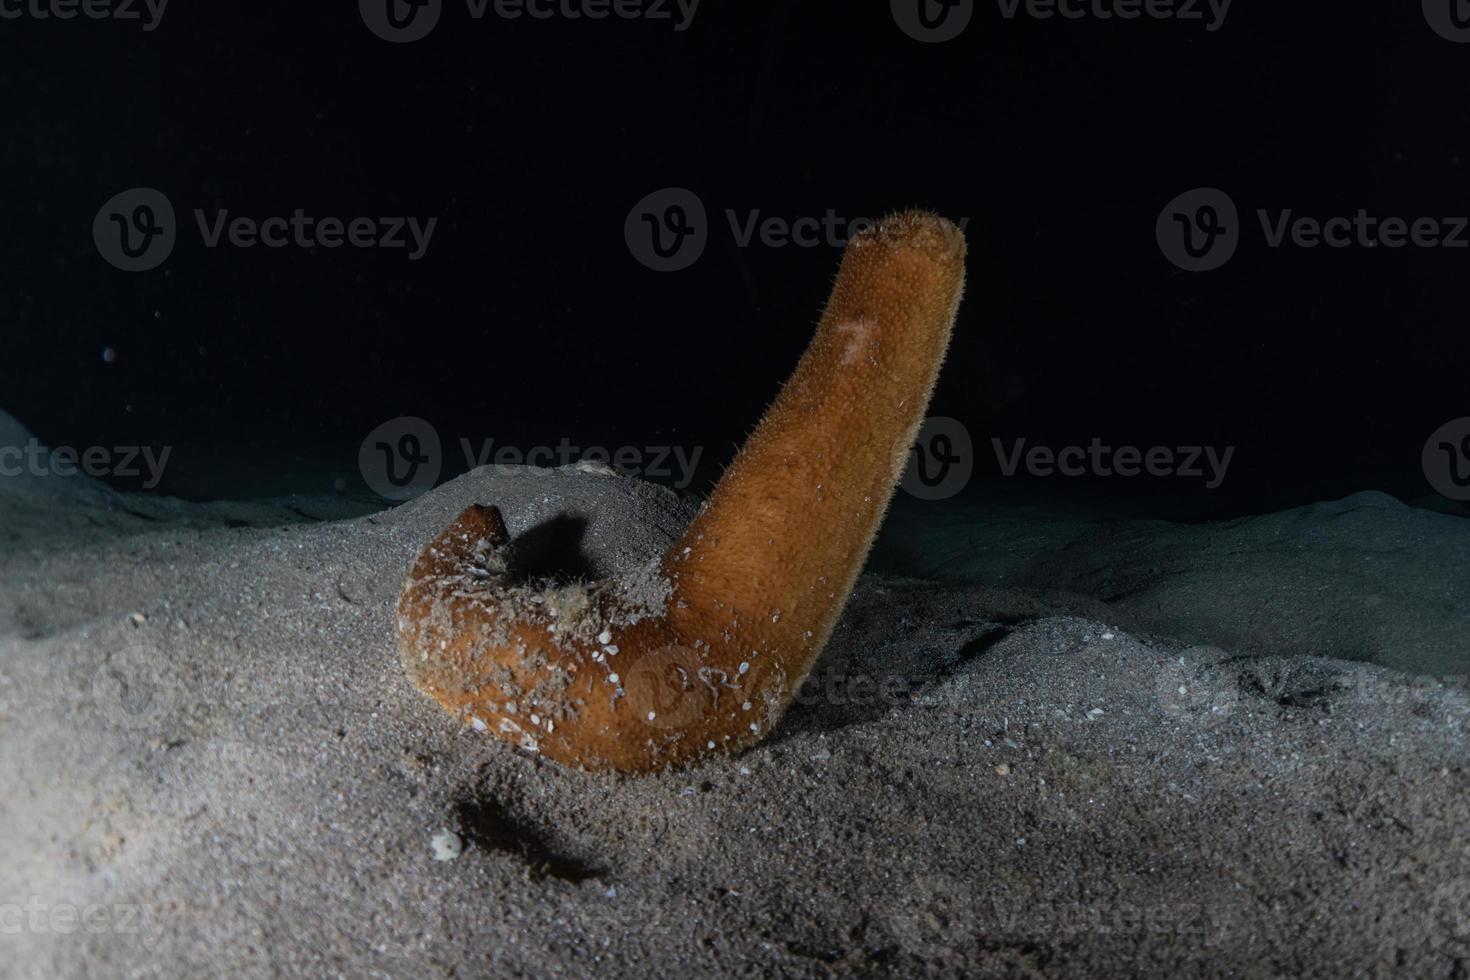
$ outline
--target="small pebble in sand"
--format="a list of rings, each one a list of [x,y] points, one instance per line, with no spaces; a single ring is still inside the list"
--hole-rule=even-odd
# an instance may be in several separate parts
[[[430,842],[435,860],[441,862],[453,861],[460,856],[463,851],[463,842],[455,833],[448,831],[441,831],[432,838]]]
[[[139,612],[135,612],[129,615],[130,622],[136,627],[140,627],[147,622],[147,616],[144,614]]]
[[[994,767],[995,773],[1000,776],[1005,777],[1009,775],[1011,770],[1009,765],[1005,763],[1002,763]]]
[[[1090,720],[1095,720],[1105,714],[1104,710],[1100,708],[1093,708],[1087,712],[1086,717]]]
[[[1111,632],[1105,632],[1101,634],[1101,639],[1106,640],[1111,640],[1115,638],[1115,634]]]

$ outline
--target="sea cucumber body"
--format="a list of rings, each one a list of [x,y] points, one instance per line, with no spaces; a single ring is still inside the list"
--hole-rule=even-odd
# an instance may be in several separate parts
[[[505,527],[494,507],[472,507],[430,544],[414,565],[399,605],[398,634],[405,662],[416,683],[471,725],[561,762],[596,770],[649,771],[715,751],[740,749],[762,739],[778,721],[832,632],[871,546],[924,415],[943,360],[963,290],[965,243],[959,228],[933,215],[910,211],[884,220],[849,244],[825,312],[801,361],[692,524],[657,566],[627,580],[538,590],[512,585],[504,567]]]

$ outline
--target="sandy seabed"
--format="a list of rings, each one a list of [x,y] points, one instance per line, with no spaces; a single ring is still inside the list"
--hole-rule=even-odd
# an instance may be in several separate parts
[[[482,468],[392,511],[343,519],[342,505],[323,500],[197,504],[116,493],[84,480],[24,476],[0,481],[0,977],[347,976],[1466,976],[1470,971],[1470,695],[1470,521],[1370,493],[1272,515],[1207,525],[1089,520],[1036,513],[900,508],[806,689],[771,739],[747,753],[641,779],[569,772],[462,727],[408,683],[392,639],[392,609],[410,560],[466,504],[498,503],[515,535],[537,529],[550,548],[571,548],[595,575],[613,574],[661,552],[689,520],[694,504],[648,483],[585,471]],[[24,432],[0,415],[0,445]]]

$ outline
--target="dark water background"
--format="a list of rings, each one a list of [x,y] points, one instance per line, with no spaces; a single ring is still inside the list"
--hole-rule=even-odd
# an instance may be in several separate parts
[[[978,477],[1003,479],[990,439],[1044,445],[1235,446],[1229,478],[1215,491],[1183,478],[1037,480],[1048,494],[1106,491],[1167,512],[1243,513],[1378,487],[1409,499],[1434,492],[1420,463],[1430,433],[1470,411],[1464,291],[1470,248],[1269,247],[1256,212],[1445,219],[1469,214],[1465,92],[1470,46],[1439,37],[1419,4],[1234,3],[1216,31],[1200,20],[1004,17],[997,2],[979,3],[960,37],[931,45],[908,37],[885,3],[702,4],[684,31],[672,20],[471,17],[463,2],[447,2],[435,31],[417,43],[386,44],[350,3],[171,5],[153,30],[118,20],[0,19],[0,82],[8,100],[0,128],[0,404],[52,445],[172,447],[161,491],[199,498],[293,491],[365,494],[357,453],[367,433],[400,415],[428,419],[443,440],[444,474],[464,468],[459,439],[508,445],[679,446],[703,451],[694,489],[719,472],[802,351],[839,257],[838,243],[740,246],[730,220],[869,217],[916,205],[968,220],[972,281],[933,413],[960,419],[974,440]],[[298,207],[310,216],[438,218],[427,251],[415,262],[400,248],[205,247],[193,213],[289,217]],[[130,274],[107,264],[93,241],[93,220],[111,197],[138,186],[162,190],[178,213],[177,245],[158,269]],[[1239,210],[1239,249],[1215,272],[1184,272],[1163,255],[1154,225],[1170,199],[1197,186],[1223,189]],[[667,186],[691,189],[707,210],[708,245],[688,269],[657,273],[639,262],[623,233],[634,204]]]

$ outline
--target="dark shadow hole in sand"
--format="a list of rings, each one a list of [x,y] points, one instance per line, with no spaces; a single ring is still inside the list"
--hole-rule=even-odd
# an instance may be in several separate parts
[[[534,877],[548,877],[576,883],[602,876],[606,870],[580,860],[558,853],[537,832],[521,823],[495,799],[476,796],[460,800],[456,805],[455,810],[461,836],[471,844],[487,852],[512,854],[523,861]]]
[[[937,673],[934,679],[939,680],[953,673],[961,667],[982,655],[1014,631],[1033,622],[1035,617],[1025,616],[1001,616],[983,622],[965,621],[954,624],[951,629],[958,632],[980,630],[978,634],[964,644],[950,657],[946,659],[943,669]]]
[[[588,524],[586,518],[559,515],[530,528],[510,541],[510,579],[517,584],[548,581],[561,585],[598,578],[596,571],[582,547]]]
[[[131,516],[142,520],[149,523],[162,524],[168,523],[168,519],[161,516],[150,514],[144,512],[124,505],[118,508],[123,512]]]
[[[1235,683],[1240,692],[1248,697],[1269,701],[1282,708],[1330,712],[1336,698],[1346,690],[1342,672],[1326,665],[1311,663],[1282,663],[1273,658],[1258,656],[1236,656],[1220,661],[1221,666],[1230,666],[1236,670]]]
[[[40,640],[46,638],[51,632],[46,625],[45,618],[37,611],[25,606],[18,606],[13,613],[15,632],[18,632],[20,639],[28,641]]]

